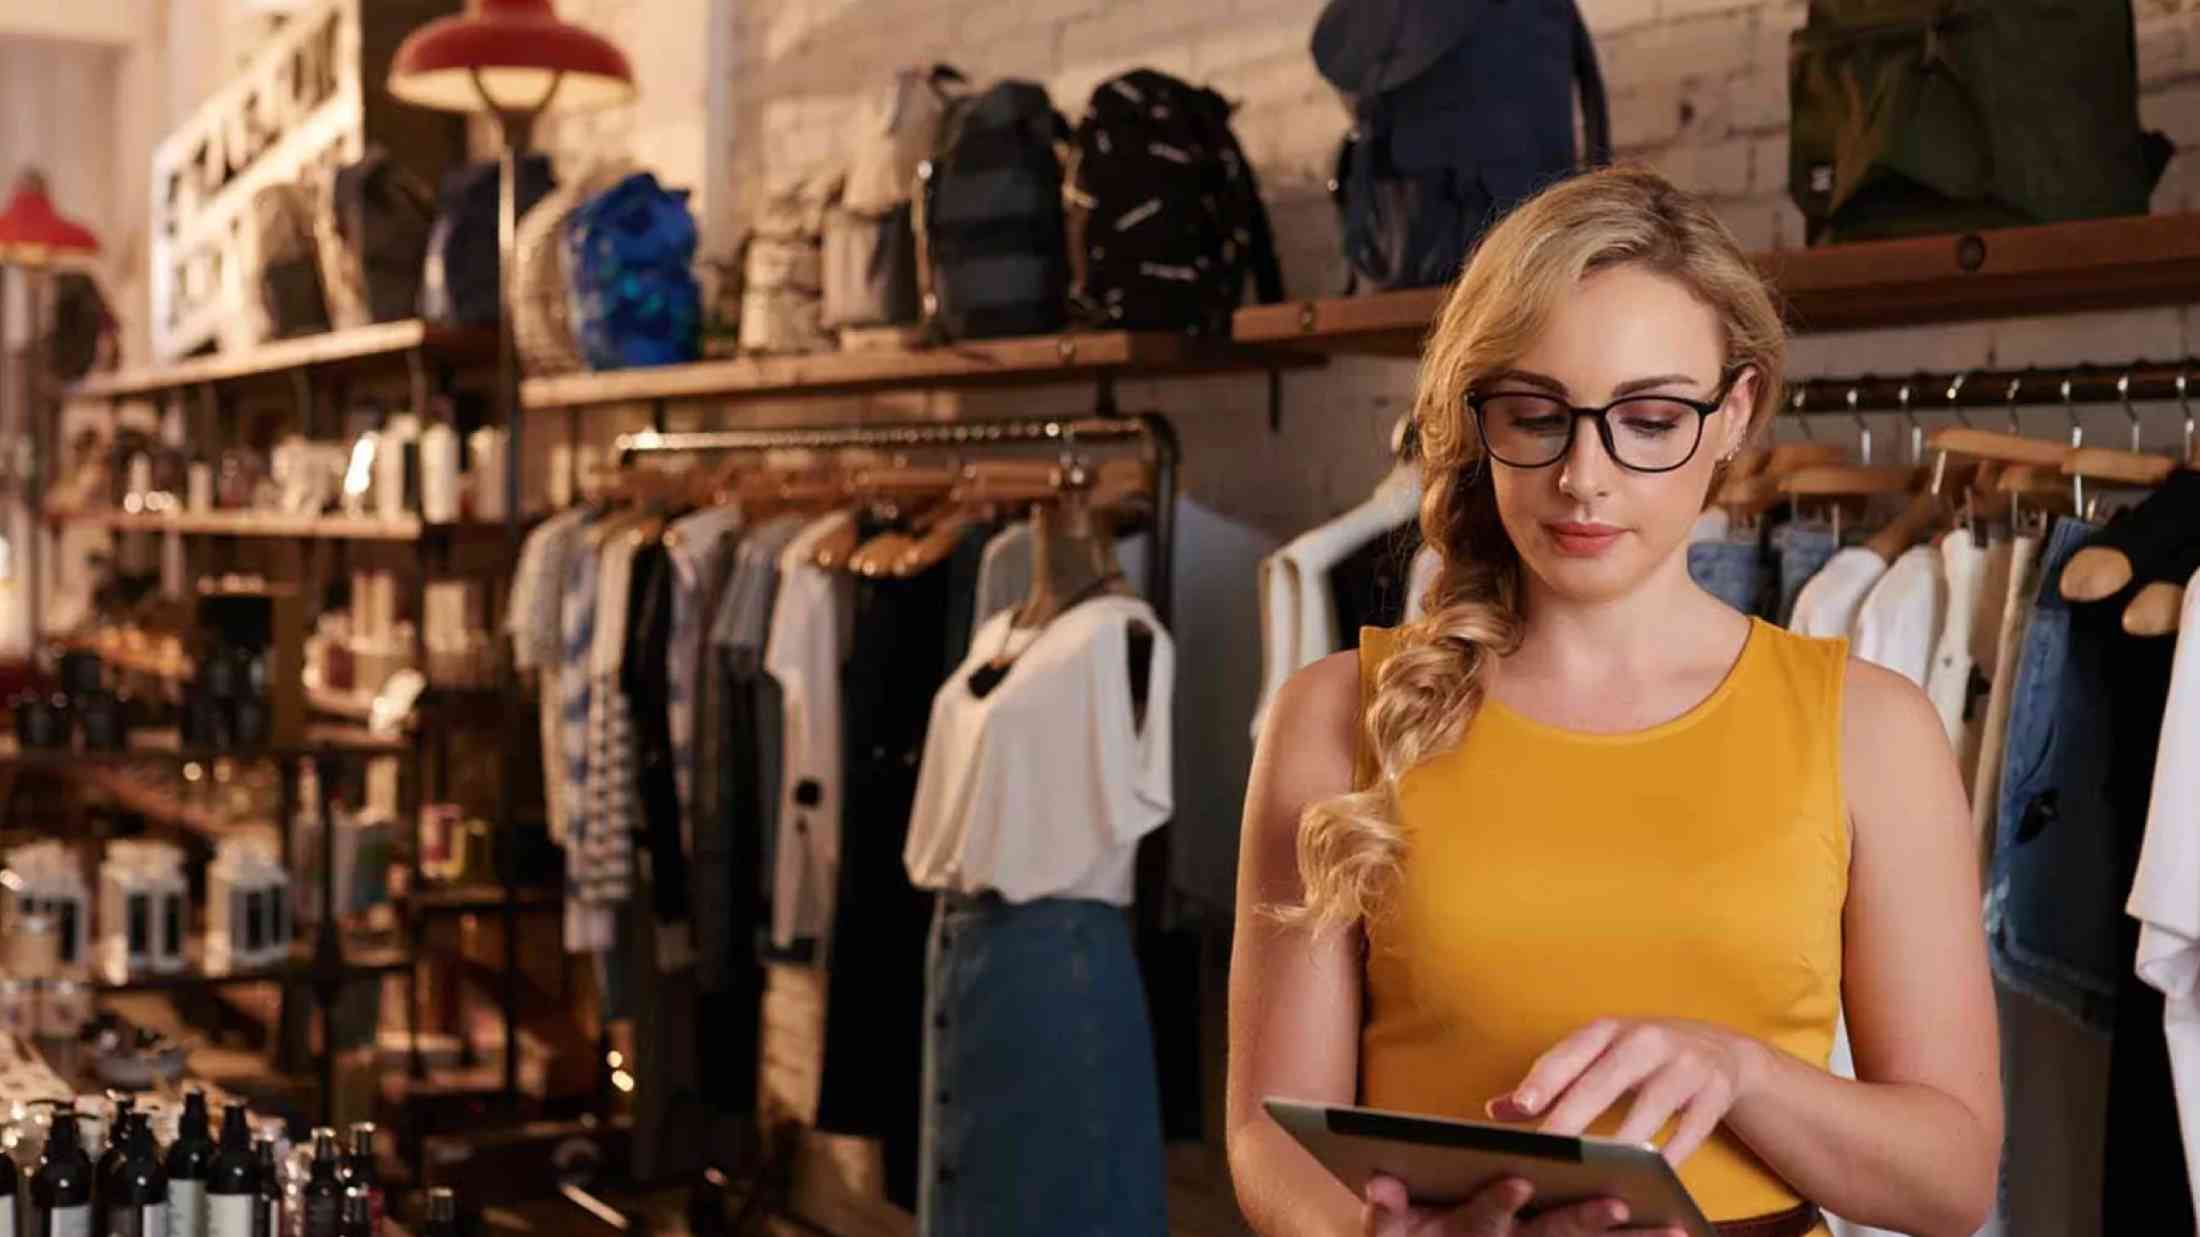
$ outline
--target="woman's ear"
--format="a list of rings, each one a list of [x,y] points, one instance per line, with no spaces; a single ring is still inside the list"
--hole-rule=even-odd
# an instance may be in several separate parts
[[[1752,415],[1757,404],[1762,382],[1761,373],[1753,366],[1749,366],[1736,380],[1726,396],[1724,412],[1719,429],[1720,459],[1729,460],[1746,446],[1751,431]]]

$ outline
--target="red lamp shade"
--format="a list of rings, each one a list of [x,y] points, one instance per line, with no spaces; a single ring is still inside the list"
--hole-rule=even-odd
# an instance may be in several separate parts
[[[33,169],[20,174],[4,212],[0,212],[0,259],[36,264],[67,257],[87,257],[98,252],[98,240],[90,230],[59,215],[47,194],[45,177]]]
[[[388,87],[394,97],[422,107],[457,112],[487,111],[532,112],[547,106],[559,110],[585,110],[628,102],[635,94],[632,71],[624,54],[600,36],[557,18],[549,0],[479,0],[472,12],[433,20],[408,36],[393,58]]]

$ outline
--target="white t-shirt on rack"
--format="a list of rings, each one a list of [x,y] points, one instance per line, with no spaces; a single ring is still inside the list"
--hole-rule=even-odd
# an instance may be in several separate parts
[[[1895,560],[1865,598],[1858,611],[1851,639],[1855,656],[1901,674],[1923,689],[1946,609],[1946,585],[1940,549],[1928,543],[1911,548]]]
[[[779,830],[775,853],[772,943],[784,949],[803,939],[823,941],[829,928],[838,869],[842,761],[840,669],[851,603],[847,579],[818,567],[812,560],[818,543],[852,519],[839,511],[806,524],[781,554],[779,586],[763,657],[763,669],[778,683],[782,694],[783,736]]]
[[[1138,598],[1102,595],[1083,602],[1030,633],[1011,631],[1013,611],[1000,611],[976,630],[968,657],[935,695],[904,856],[910,878],[919,888],[966,893],[995,892],[1013,903],[1057,896],[1130,905],[1137,842],[1173,811],[1171,729],[1174,646],[1149,605]],[[1133,709],[1129,633],[1135,624],[1152,633],[1143,719]],[[981,697],[971,679],[1006,648],[1013,658],[1006,673]]]
[[[2195,575],[2186,589],[2168,699],[2157,752],[2148,818],[2127,911],[2141,922],[2136,959],[2137,976],[2165,994],[2164,1025],[2190,1181],[2196,1197],[2200,1197],[2200,574]]]
[[[1838,550],[1798,591],[1787,628],[1798,634],[1823,638],[1836,638],[1849,636],[1863,601],[1887,570],[1887,562],[1877,553],[1864,547],[1849,547]]]

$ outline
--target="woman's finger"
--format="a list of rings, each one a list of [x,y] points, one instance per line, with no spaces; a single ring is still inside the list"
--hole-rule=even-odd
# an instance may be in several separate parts
[[[1649,1143],[1672,1117],[1693,1099],[1698,1089],[1697,1082],[1677,1069],[1660,1069],[1637,1088],[1636,1097],[1626,1118],[1611,1137],[1619,1141],[1635,1143]]]
[[[1699,1094],[1682,1112],[1675,1129],[1663,1148],[1663,1154],[1667,1161],[1676,1168],[1687,1161],[1713,1133],[1726,1114],[1728,1106],[1725,1102],[1715,1102],[1713,1097]]]
[[[1519,1211],[1533,1196],[1533,1187],[1520,1178],[1504,1178],[1484,1187],[1469,1201],[1446,1215],[1440,1231],[1450,1237],[1509,1237],[1516,1232],[1514,1224]]]
[[[1603,1237],[1627,1222],[1631,1214],[1625,1203],[1615,1199],[1600,1199],[1560,1207],[1536,1216],[1534,1220],[1523,1227],[1523,1237]]]
[[[1519,1114],[1521,1119],[1541,1111],[1596,1062],[1619,1037],[1622,1025],[1615,1020],[1600,1020],[1584,1027],[1561,1040],[1539,1058],[1512,1093],[1493,1102],[1491,1110],[1495,1116],[1499,1109],[1508,1107]]]
[[[1540,1127],[1543,1132],[1572,1136],[1579,1134],[1665,1064],[1666,1054],[1654,1037],[1637,1033],[1620,1038],[1551,1105]]]

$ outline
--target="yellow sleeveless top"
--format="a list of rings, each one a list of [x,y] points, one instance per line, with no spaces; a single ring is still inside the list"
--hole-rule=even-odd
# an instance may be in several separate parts
[[[1845,643],[1798,636],[1754,618],[1743,652],[1722,685],[1682,717],[1643,731],[1611,735],[1575,733],[1539,723],[1488,700],[1458,747],[1406,775],[1399,790],[1406,858],[1390,902],[1367,927],[1360,1082],[1363,1105],[1481,1121],[1488,1101],[1515,1088],[1544,1050],[1597,1017],[1666,1017],[1724,1024],[1825,1069],[1834,1038],[1842,973],[1842,927],[1850,847],[1839,760]],[[1709,1219],[1722,1222],[1789,1210],[1801,1200],[1723,1126],[1678,1173]],[[1360,649],[1363,696],[1398,641],[1395,631],[1364,629]],[[1625,1100],[1590,1131],[1608,1135],[1624,1117]],[[1376,775],[1363,738],[1359,767],[1363,787]]]

